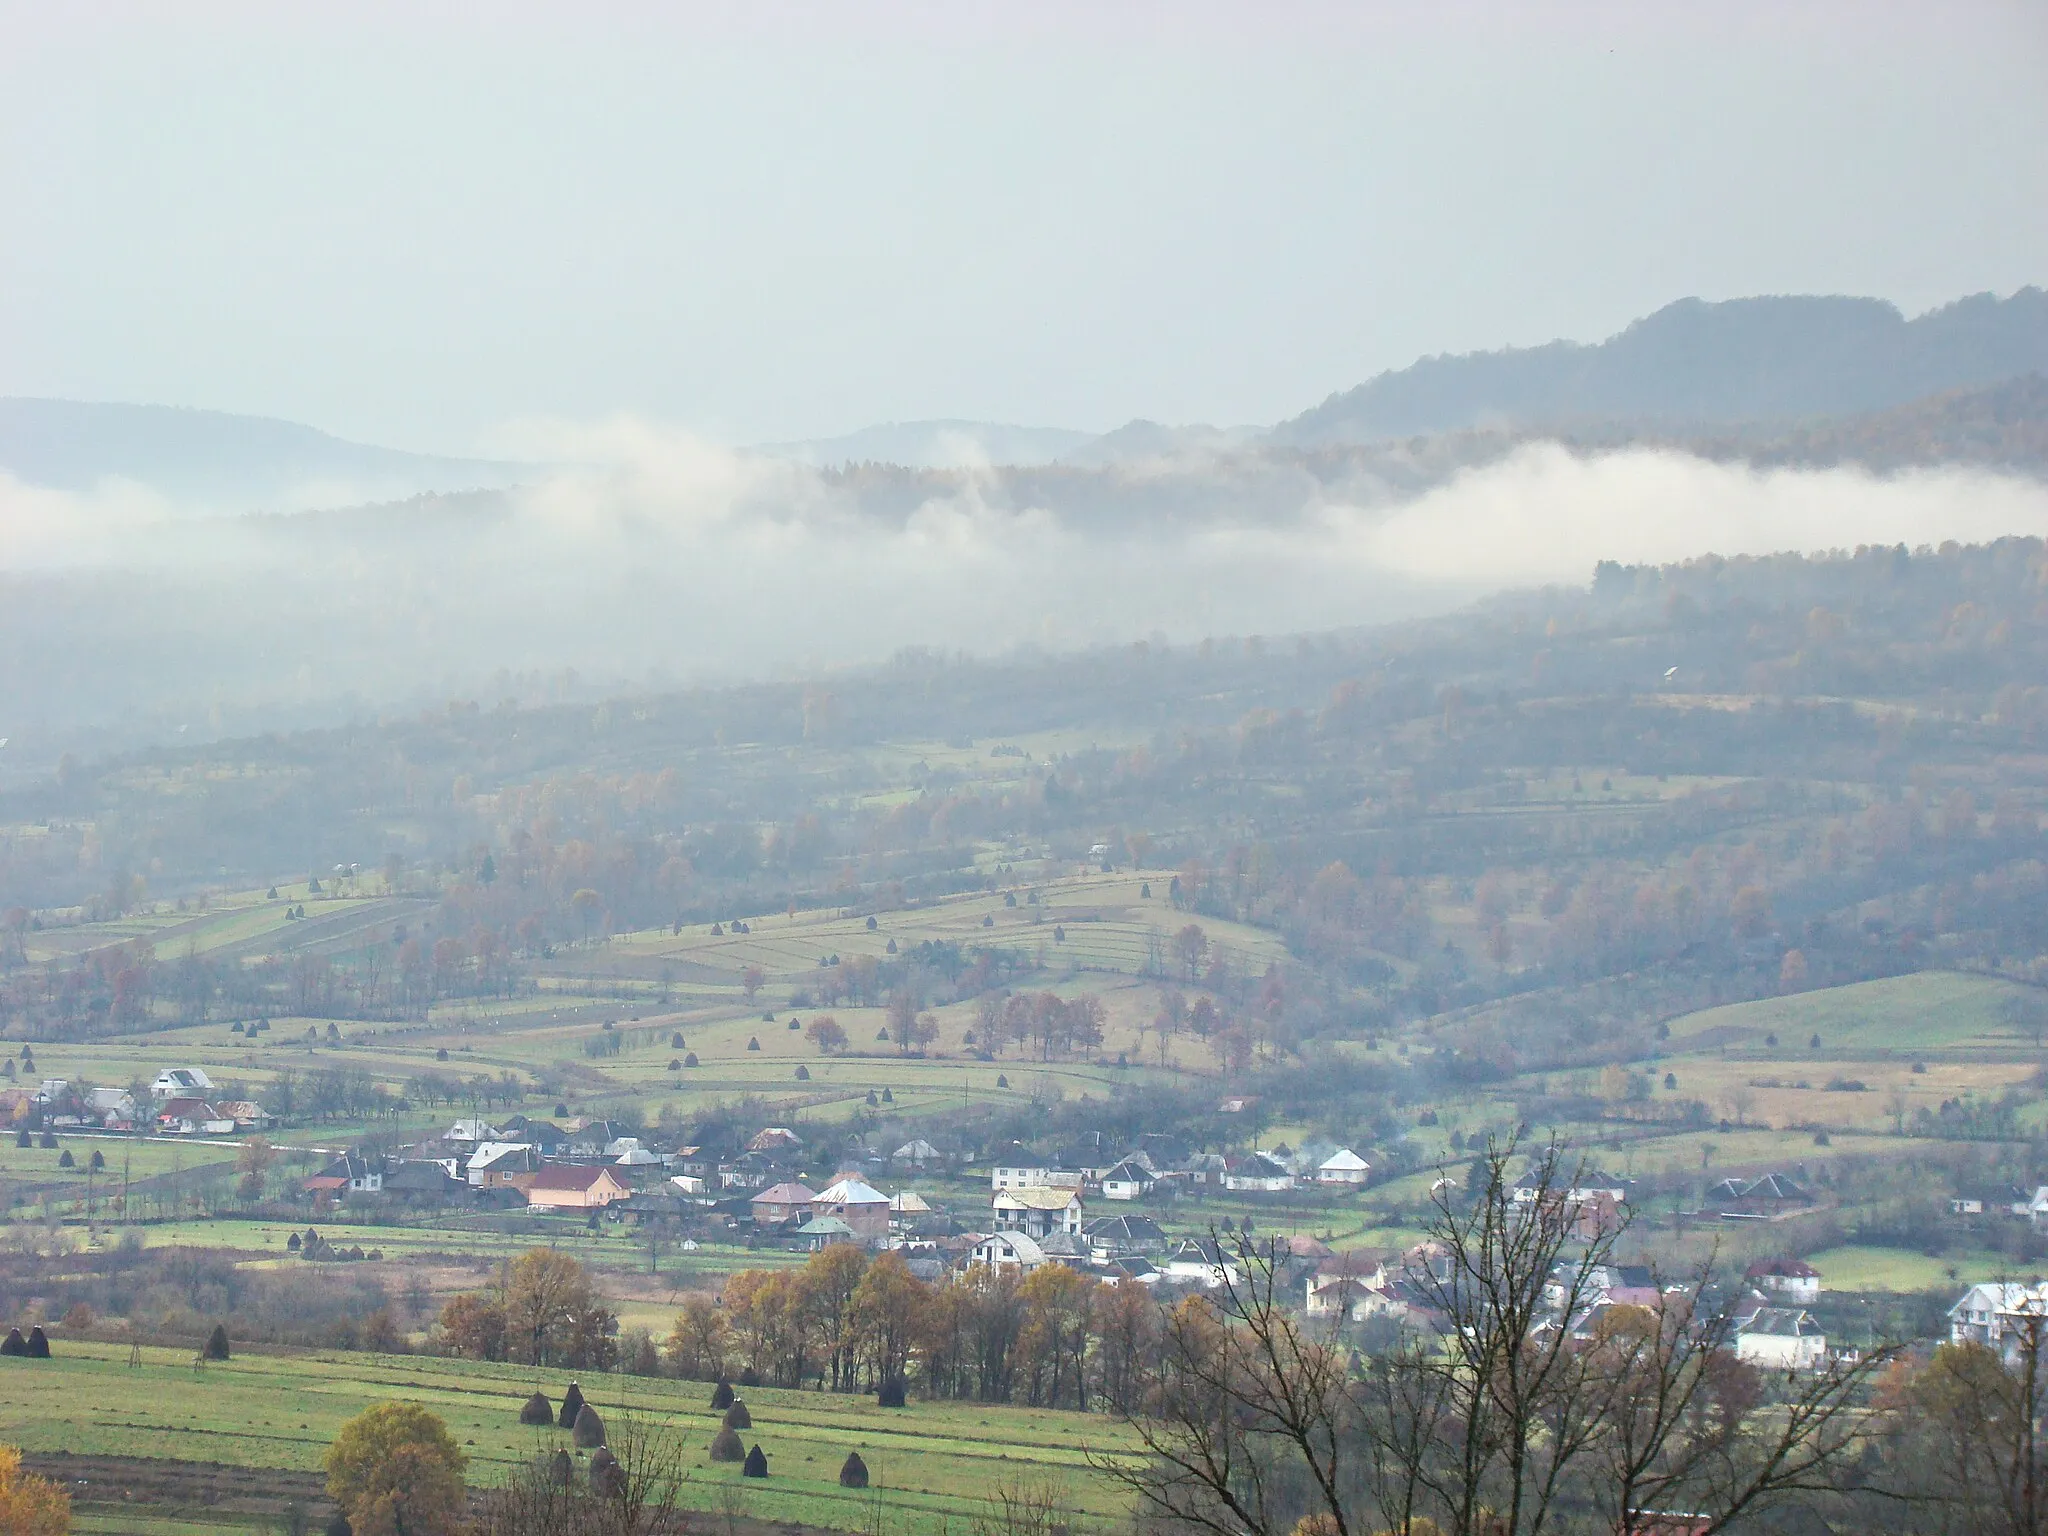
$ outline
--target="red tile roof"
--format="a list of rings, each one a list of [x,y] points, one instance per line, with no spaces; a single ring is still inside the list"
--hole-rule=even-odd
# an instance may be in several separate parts
[[[534,1175],[528,1187],[532,1189],[571,1191],[589,1191],[600,1179],[609,1178],[617,1182],[608,1169],[601,1166],[586,1166],[580,1167],[556,1165],[544,1168]]]

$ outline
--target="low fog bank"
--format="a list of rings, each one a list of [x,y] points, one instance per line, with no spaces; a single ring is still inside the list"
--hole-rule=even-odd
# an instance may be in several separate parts
[[[2029,478],[1971,470],[1753,470],[1650,449],[1586,455],[1538,442],[1414,495],[1374,494],[1305,479],[1232,513],[1229,500],[1163,516],[1131,477],[1131,516],[1078,518],[1005,501],[991,478],[951,476],[928,498],[881,517],[835,476],[624,426],[562,442],[562,456],[609,467],[558,475],[531,487],[305,516],[189,521],[132,486],[75,494],[0,481],[0,729],[0,775],[15,779],[69,750],[102,751],[177,732],[238,734],[469,697],[489,702],[814,673],[879,660],[909,645],[993,655],[1024,644],[1058,651],[1149,636],[1179,643],[1214,634],[1278,634],[1365,625],[1446,611],[1503,588],[1588,581],[1594,563],[2048,534],[2048,486]]]

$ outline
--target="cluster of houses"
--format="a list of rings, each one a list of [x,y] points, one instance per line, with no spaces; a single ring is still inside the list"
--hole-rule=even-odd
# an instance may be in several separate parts
[[[62,1078],[44,1078],[36,1089],[14,1089],[0,1095],[0,1114],[9,1120],[34,1122],[52,1130],[98,1130],[159,1135],[230,1135],[268,1130],[277,1122],[255,1101],[223,1098],[202,1068],[177,1066],[159,1073],[150,1085],[145,1102],[126,1089],[81,1084]]]
[[[1451,1278],[1441,1246],[1425,1242],[1402,1253],[1355,1250],[1328,1257],[1303,1279],[1304,1311],[1312,1318],[1344,1317],[1355,1322],[1383,1319],[1410,1327],[1441,1330],[1450,1326],[1441,1304]],[[1807,1309],[1820,1296],[1821,1282],[1816,1268],[1795,1258],[1772,1258],[1750,1265],[1739,1293],[1725,1302],[1731,1349],[1737,1358],[1767,1369],[1812,1371],[1829,1359],[1826,1332]],[[1619,1308],[1657,1309],[1670,1297],[1688,1295],[1691,1288],[1662,1281],[1649,1267],[1605,1262],[1589,1269],[1573,1306],[1570,1291],[1578,1270],[1564,1265],[1553,1273],[1544,1293],[1551,1310],[1538,1332],[1566,1331],[1574,1344],[1587,1344],[1601,1337]]]
[[[1171,1136],[1147,1135],[1115,1156],[1105,1156],[1104,1144],[1064,1149],[1054,1160],[1038,1160],[1020,1146],[999,1150],[992,1160],[991,1183],[995,1191],[1039,1187],[1068,1187],[1097,1191],[1106,1200],[1131,1201],[1142,1199],[1160,1189],[1210,1189],[1242,1194],[1280,1193],[1309,1188],[1341,1190],[1366,1186],[1371,1176],[1371,1164],[1349,1148],[1320,1145],[1230,1154],[1190,1152]]]

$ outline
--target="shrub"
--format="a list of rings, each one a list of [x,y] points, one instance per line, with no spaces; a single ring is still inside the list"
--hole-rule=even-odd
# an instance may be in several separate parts
[[[767,1458],[757,1443],[747,1454],[743,1467],[743,1477],[766,1479],[769,1475]]]
[[[752,1425],[750,1413],[744,1401],[735,1399],[725,1412],[722,1422],[725,1428],[737,1430],[750,1429]]]
[[[714,1462],[736,1462],[745,1459],[745,1449],[736,1432],[722,1427],[710,1445],[710,1459]]]
[[[559,1427],[565,1429],[573,1429],[580,1411],[584,1404],[584,1399],[576,1382],[572,1381],[568,1387],[561,1405],[557,1422]]]
[[[40,1325],[32,1327],[25,1344],[25,1353],[28,1358],[41,1359],[50,1359],[50,1348],[48,1338]]]
[[[881,1384],[877,1394],[878,1406],[886,1408],[904,1408],[906,1400],[904,1382],[899,1378],[892,1377]]]
[[[323,1528],[323,1536],[353,1536],[352,1527],[344,1514],[337,1512],[328,1520]]]
[[[723,1410],[729,1408],[735,1400],[732,1384],[722,1376],[716,1384],[710,1402],[710,1407],[714,1410]]]
[[[850,1452],[839,1473],[839,1485],[851,1489],[866,1489],[869,1485],[869,1474],[864,1462],[857,1451]]]
[[[223,1324],[217,1323],[206,1341],[203,1350],[204,1357],[211,1361],[227,1361],[231,1358],[230,1341]]]
[[[94,1320],[94,1313],[87,1303],[80,1301],[72,1305],[64,1315],[63,1323],[68,1332],[82,1332],[90,1328]]]
[[[754,1388],[761,1386],[760,1374],[750,1365],[741,1372],[738,1383],[741,1387]]]
[[[10,1329],[4,1341],[0,1341],[0,1356],[22,1357],[27,1354],[26,1342],[18,1326]]]
[[[522,1425],[539,1426],[553,1426],[555,1422],[554,1408],[549,1399],[541,1392],[536,1391],[524,1402],[518,1419]]]
[[[601,1418],[593,1407],[586,1403],[578,1411],[572,1432],[572,1444],[581,1449],[591,1449],[605,1445],[605,1427]]]

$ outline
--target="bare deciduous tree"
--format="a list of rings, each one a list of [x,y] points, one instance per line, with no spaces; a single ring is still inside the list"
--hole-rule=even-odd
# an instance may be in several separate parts
[[[1731,1355],[1733,1318],[1695,1302],[1712,1278],[1712,1261],[1654,1306],[1598,1305],[1623,1219],[1580,1183],[1585,1171],[1552,1143],[1516,1176],[1517,1147],[1489,1146],[1469,1198],[1447,1179],[1406,1286],[1412,1322],[1426,1326],[1373,1358],[1359,1359],[1337,1330],[1301,1319],[1280,1293],[1278,1248],[1238,1244],[1243,1279],[1229,1275],[1214,1301],[1186,1301],[1167,1319],[1155,1392],[1133,1420],[1142,1457],[1099,1457],[1096,1464],[1133,1491],[1143,1514],[1215,1536],[1279,1536],[1308,1515],[1330,1536],[1433,1528],[1450,1536],[1528,1536],[1581,1525],[1625,1535],[1659,1528],[1647,1512],[1683,1508],[1695,1536],[1831,1491],[1861,1443],[1860,1391],[1888,1350],[1769,1382]]]

